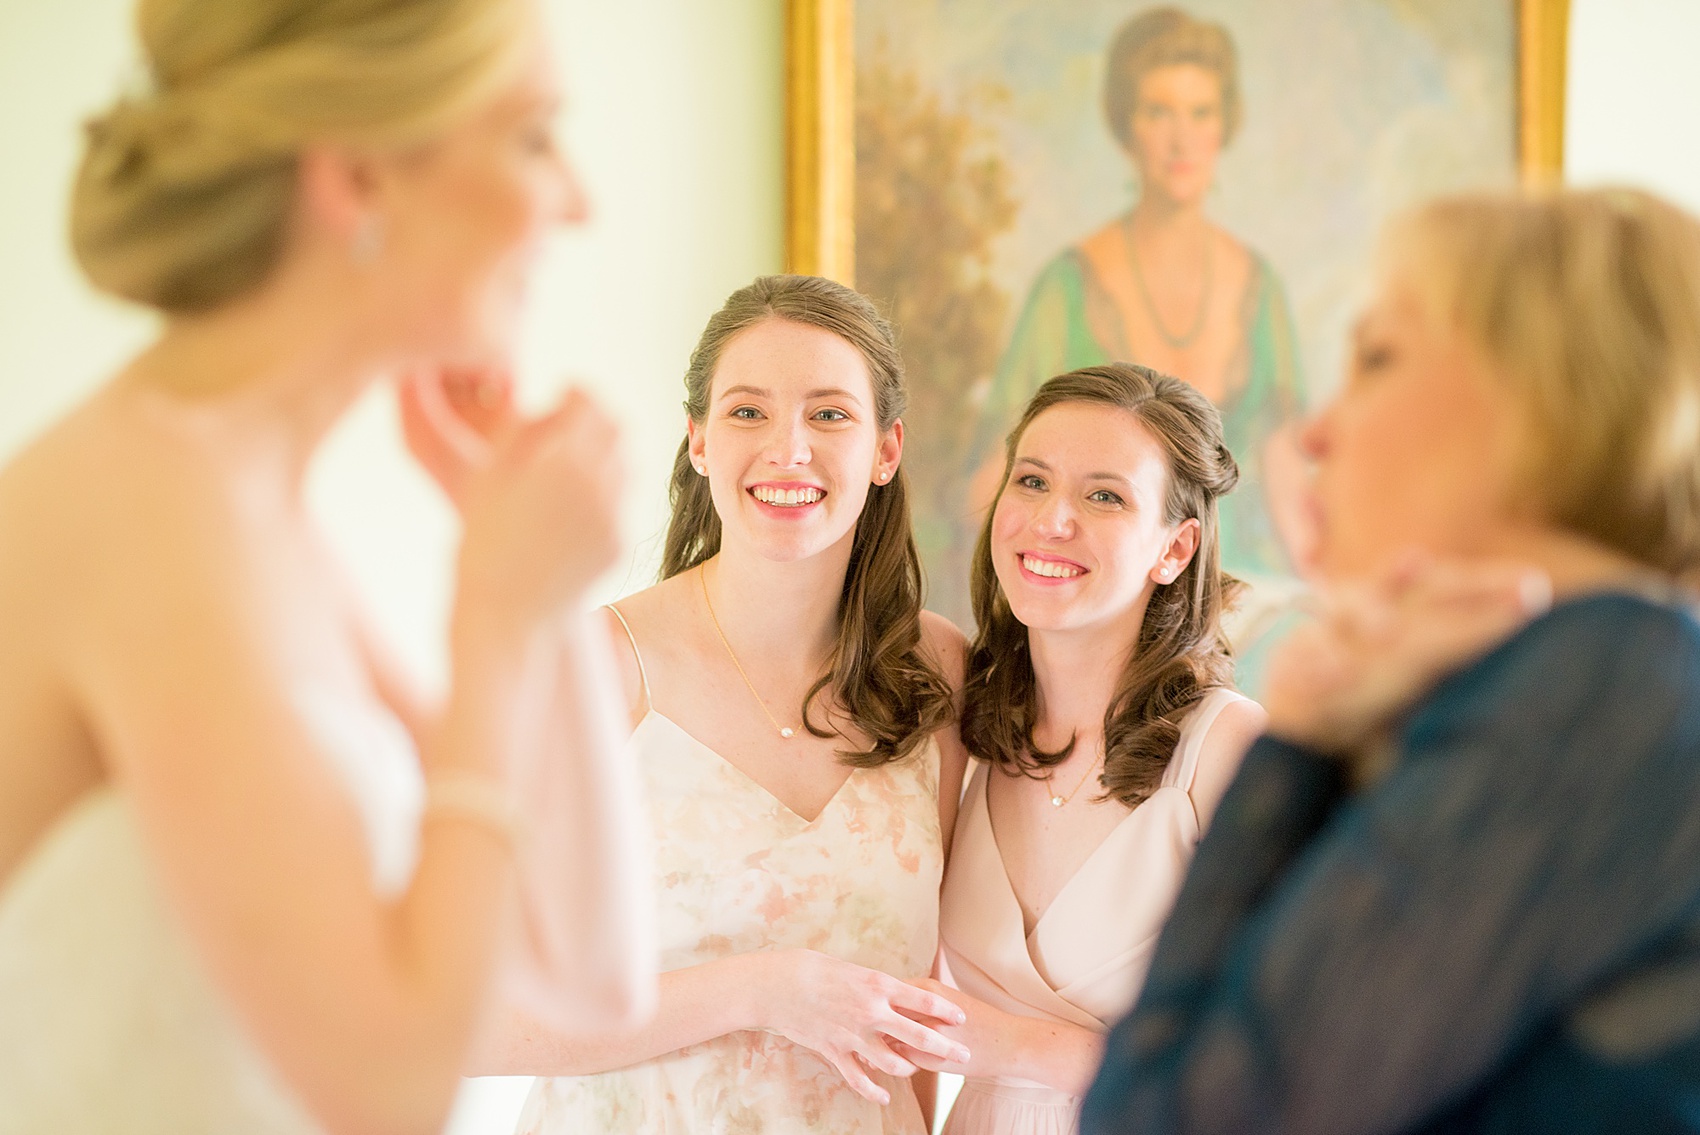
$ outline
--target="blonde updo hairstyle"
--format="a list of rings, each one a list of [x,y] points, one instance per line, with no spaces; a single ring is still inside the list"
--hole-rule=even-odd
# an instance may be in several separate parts
[[[140,0],[136,19],[151,89],[122,99],[90,123],[71,205],[71,246],[93,284],[111,293],[176,315],[208,310],[250,289],[269,273],[284,246],[295,189],[297,156],[309,142],[396,151],[424,143],[495,95],[521,62],[528,14],[524,0]]]
[[[1433,323],[1459,335],[1519,404],[1526,430],[1517,496],[1539,521],[1555,524],[1669,575],[1693,580],[1700,565],[1700,220],[1651,194],[1627,189],[1460,195],[1433,201],[1393,222],[1383,242],[1383,275],[1410,287]]]

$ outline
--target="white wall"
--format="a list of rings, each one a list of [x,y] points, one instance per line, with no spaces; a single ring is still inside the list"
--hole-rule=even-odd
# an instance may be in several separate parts
[[[1642,184],[1700,213],[1700,70],[1694,55],[1700,47],[1700,0],[1573,0],[1569,61],[1569,91],[1566,128],[1566,173],[1575,183],[1624,182]]]

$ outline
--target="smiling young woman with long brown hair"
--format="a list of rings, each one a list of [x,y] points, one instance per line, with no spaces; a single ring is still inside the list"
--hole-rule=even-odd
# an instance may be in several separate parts
[[[923,1132],[926,1126],[897,1043],[942,1057],[966,1055],[935,1028],[959,1013],[946,999],[907,983],[930,973],[936,950],[938,888],[964,765],[953,700],[964,648],[959,631],[921,609],[920,574],[901,467],[905,381],[890,329],[865,298],[824,278],[767,276],[733,294],[709,323],[686,371],[686,433],[675,466],[662,582],[610,608],[610,633],[629,639],[624,666],[633,725],[628,754],[642,772],[651,808],[663,947],[660,1014],[645,1030],[605,1042],[573,1042],[517,1021],[487,1071],[540,1074],[520,1125],[528,1133],[807,1130],[832,1133]]]
[[[965,1065],[917,1060],[968,1077],[946,1131],[977,1135],[1036,1135],[1068,1131],[1111,1022],[1130,1006],[1196,843],[1264,716],[1258,706],[1235,693],[1220,617],[1236,585],[1219,563],[1217,501],[1238,479],[1214,406],[1191,385],[1132,364],[1108,364],[1067,373],[1041,385],[1008,438],[1002,487],[981,533],[974,561],[973,597],[979,629],[968,660],[963,735],[970,752],[983,759],[968,786],[941,901],[941,938],[955,989],[929,984],[966,1009],[966,1024],[941,1028],[973,1053]]]

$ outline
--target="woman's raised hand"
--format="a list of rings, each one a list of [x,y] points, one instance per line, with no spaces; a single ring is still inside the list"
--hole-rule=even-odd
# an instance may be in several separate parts
[[[1320,751],[1344,755],[1361,754],[1389,724],[1443,677],[1499,643],[1551,604],[1551,583],[1544,574],[1523,565],[1487,561],[1437,560],[1415,551],[1379,580],[1330,588],[1319,604],[1316,620],[1291,634],[1272,659],[1264,699],[1271,735]]]
[[[622,469],[617,450],[617,427],[582,390],[569,390],[555,410],[532,420],[512,419],[483,441],[488,451],[464,469],[457,493],[466,528],[460,558],[461,597],[494,608],[525,622],[542,618],[579,600],[592,582],[615,563],[621,547],[618,524]]]
[[[816,1052],[833,1064],[857,1093],[882,1106],[890,1102],[890,1094],[867,1075],[870,1068],[898,1077],[911,1076],[917,1065],[896,1053],[892,1041],[939,1061],[962,1064],[969,1060],[969,1051],[924,1022],[958,1026],[966,1019],[961,1009],[946,998],[880,972],[810,950],[775,951],[762,959],[772,968],[757,1011],[760,1027]]]
[[[414,374],[403,381],[397,390],[403,436],[412,455],[459,509],[465,487],[474,472],[489,462],[495,444],[524,421],[516,406],[511,375],[501,370],[446,367]]]

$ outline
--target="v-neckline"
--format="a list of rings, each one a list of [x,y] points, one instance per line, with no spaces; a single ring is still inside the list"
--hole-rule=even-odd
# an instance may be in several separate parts
[[[805,827],[813,827],[829,812],[845,793],[850,783],[862,769],[853,766],[832,794],[813,818],[806,818],[748,772],[738,766],[713,747],[702,741],[664,713],[650,707],[638,724],[638,729],[650,718],[659,719],[692,744],[714,757],[719,763],[756,789],[787,814]]]
[[[1137,812],[1138,808],[1131,809],[1100,841],[1057,890],[1043,910],[1036,915],[1031,928],[1027,927],[1022,902],[1011,877],[997,834],[990,807],[990,782],[997,769],[987,764],[980,799],[980,805],[989,838],[1007,889],[1021,919],[1024,940],[1030,943],[1042,924],[1062,899],[1111,841],[1116,838]]]

